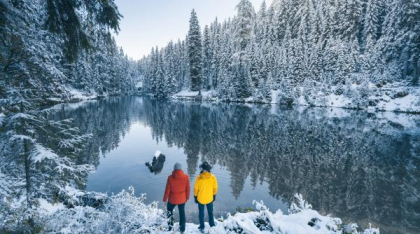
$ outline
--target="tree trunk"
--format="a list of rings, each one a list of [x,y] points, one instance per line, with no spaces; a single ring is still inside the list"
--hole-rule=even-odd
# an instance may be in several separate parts
[[[30,174],[30,163],[29,144],[27,139],[25,139],[23,140],[24,148],[24,154],[25,172],[25,176],[27,200],[27,205],[28,209],[31,209],[32,207],[31,191]],[[28,221],[29,227],[30,229],[34,228],[34,222],[32,217],[30,216],[29,220]]]
[[[415,86],[419,85],[420,69],[420,64],[418,60],[420,59],[417,59],[419,58],[415,59],[414,64],[413,79],[412,84]]]

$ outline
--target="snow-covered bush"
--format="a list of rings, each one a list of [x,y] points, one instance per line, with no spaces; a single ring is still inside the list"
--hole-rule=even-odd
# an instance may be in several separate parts
[[[80,133],[79,129],[73,126],[70,120],[53,121],[46,118],[43,112],[38,113],[20,113],[12,116],[6,120],[5,131],[0,133],[0,199],[3,203],[0,207],[0,231],[5,230],[13,232],[27,232],[24,230],[36,230],[43,225],[39,221],[40,199],[51,202],[59,200],[58,196],[60,191],[69,186],[77,187],[77,185],[84,184],[88,173],[92,171],[93,166],[89,164],[76,164],[75,159],[89,137]]]
[[[124,190],[116,195],[108,197],[107,202],[101,207],[96,209],[88,206],[79,206],[69,209],[62,209],[48,216],[44,217],[46,225],[46,232],[57,233],[55,232],[66,233],[156,233],[165,230],[166,226],[165,211],[158,209],[156,201],[147,205],[144,203],[145,199],[145,195],[138,197],[134,196],[134,188],[130,187],[127,192]],[[103,194],[97,194],[100,196],[106,196]]]

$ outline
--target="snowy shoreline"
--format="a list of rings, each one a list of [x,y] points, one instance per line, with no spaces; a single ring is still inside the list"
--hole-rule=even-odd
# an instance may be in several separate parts
[[[219,98],[215,91],[202,91],[200,97],[198,91],[194,92],[188,91],[182,91],[171,96],[171,100],[196,101],[236,103],[275,104],[315,107],[326,108],[339,108],[353,110],[363,110],[369,112],[389,112],[411,114],[420,114],[420,88],[405,89],[403,88],[394,88],[376,89],[370,85],[369,89],[374,90],[373,94],[369,95],[364,102],[360,102],[359,97],[361,87],[353,85],[349,87],[345,90],[347,95],[342,94],[340,95],[333,94],[337,87],[327,95],[322,92],[318,92],[314,95],[303,95],[294,99],[286,98],[283,92],[279,90],[270,90],[269,98],[256,98],[252,96],[248,98],[239,100]],[[299,93],[304,93],[303,87]]]

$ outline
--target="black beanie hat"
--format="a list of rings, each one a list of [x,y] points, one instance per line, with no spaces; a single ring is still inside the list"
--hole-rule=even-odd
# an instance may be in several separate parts
[[[212,168],[212,167],[208,162],[204,162],[199,166],[201,170],[209,171],[210,172]]]

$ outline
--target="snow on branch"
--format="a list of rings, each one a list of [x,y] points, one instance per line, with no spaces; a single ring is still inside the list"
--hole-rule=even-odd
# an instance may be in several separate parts
[[[296,213],[306,210],[311,209],[312,207],[311,205],[306,202],[303,198],[302,194],[295,193],[294,197],[297,201],[297,204],[293,202],[290,207],[289,209],[289,213],[293,214]]]

